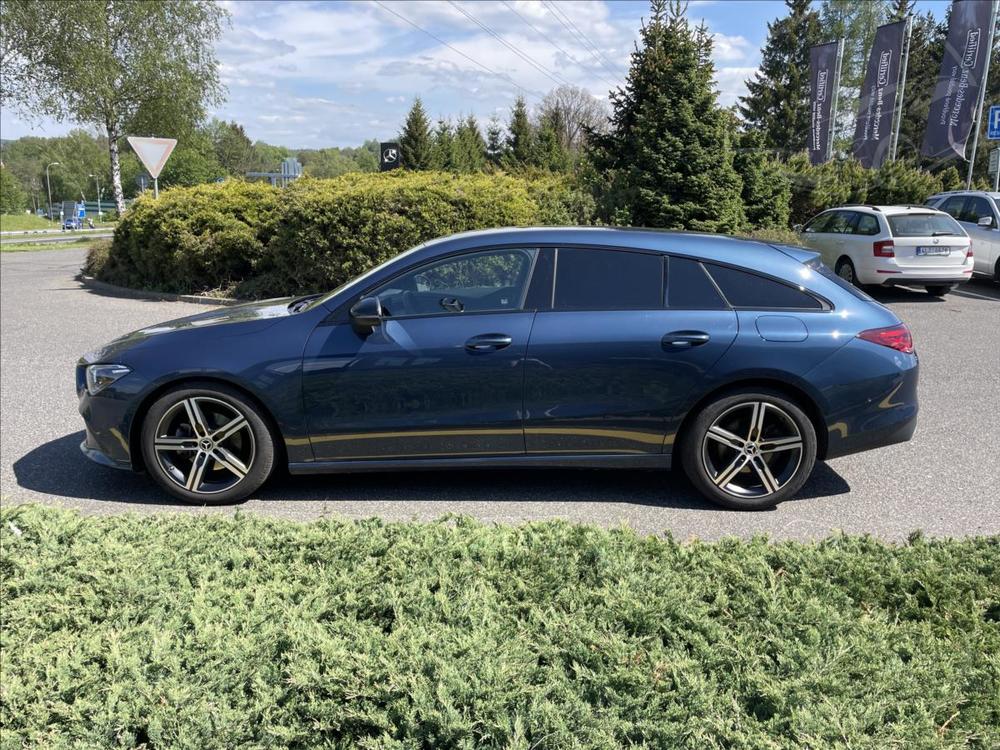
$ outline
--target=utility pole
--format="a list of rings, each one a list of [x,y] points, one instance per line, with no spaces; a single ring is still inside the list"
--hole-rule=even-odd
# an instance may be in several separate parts
[[[896,125],[892,137],[889,160],[896,161],[898,141],[903,117],[903,109],[906,79],[912,29],[912,14],[906,16],[905,38],[899,77],[899,85],[897,90]]]
[[[52,211],[51,192],[49,172],[49,168],[52,166],[60,166],[59,162],[54,162],[47,165],[45,170],[48,199],[48,219],[52,221]]]
[[[989,41],[986,48],[987,52],[974,123],[973,133],[972,150],[969,160],[966,183],[966,191],[971,189],[982,114],[992,53],[997,16],[997,0],[991,0],[991,13],[990,18]]]

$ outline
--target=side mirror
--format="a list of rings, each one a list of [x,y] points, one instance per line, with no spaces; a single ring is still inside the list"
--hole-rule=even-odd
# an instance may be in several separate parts
[[[350,310],[350,314],[353,326],[356,331],[363,334],[371,333],[374,328],[381,324],[383,317],[382,309],[380,301],[377,297],[365,297],[354,304]]]
[[[802,233],[803,229],[803,224],[799,223],[800,224],[794,224],[792,227],[793,232],[798,233]]]
[[[977,224],[980,227],[988,228],[993,226],[993,216],[983,216],[978,219]]]

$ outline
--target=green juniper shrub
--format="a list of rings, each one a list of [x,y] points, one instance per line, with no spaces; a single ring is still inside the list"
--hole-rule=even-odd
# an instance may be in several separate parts
[[[812,543],[725,540],[687,543],[559,522],[490,527],[457,517],[433,523],[325,520],[301,524],[249,515],[92,515],[28,506],[0,507],[0,613],[2,660],[0,739],[1,747],[293,748],[538,748],[991,748],[1000,746],[1000,537],[935,541],[917,536],[893,546],[867,537],[836,536]]]

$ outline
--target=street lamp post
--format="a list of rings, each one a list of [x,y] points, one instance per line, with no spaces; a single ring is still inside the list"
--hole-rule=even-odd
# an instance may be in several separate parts
[[[97,195],[97,214],[99,223],[102,219],[101,196],[101,190],[99,182],[99,176],[95,174],[88,175],[94,179],[95,179]]]
[[[52,166],[60,166],[59,162],[48,163],[45,169],[48,200],[48,218],[51,222],[52,217],[51,190],[49,174],[49,168]]]

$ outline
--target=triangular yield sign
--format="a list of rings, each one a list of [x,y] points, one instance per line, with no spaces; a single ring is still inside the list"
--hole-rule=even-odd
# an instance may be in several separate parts
[[[146,168],[153,179],[157,178],[176,144],[177,139],[146,137],[128,137],[127,139],[140,160]]]

